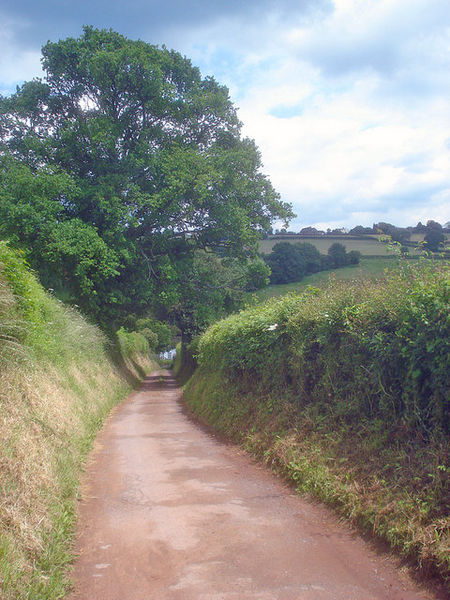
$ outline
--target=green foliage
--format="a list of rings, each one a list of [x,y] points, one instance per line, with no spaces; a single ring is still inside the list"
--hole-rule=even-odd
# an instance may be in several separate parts
[[[333,243],[328,250],[328,256],[330,260],[330,268],[338,268],[343,267],[350,264],[359,264],[361,258],[361,254],[358,250],[353,250],[347,253],[344,245],[339,243]]]
[[[177,270],[174,276],[180,285],[178,296],[167,316],[173,319],[182,332],[183,341],[188,342],[213,322],[242,307],[246,297],[246,290],[261,286],[266,283],[268,274],[267,266],[258,258],[249,261],[237,258],[221,257],[209,251],[198,250],[193,256],[179,261],[176,266]],[[165,307],[161,304],[159,313],[164,315]]]
[[[119,274],[120,256],[99,234],[95,225],[72,215],[72,201],[79,193],[70,177],[51,168],[44,168],[35,173],[26,165],[4,156],[0,163],[1,178],[0,183],[0,237],[9,239],[12,245],[22,247],[32,267],[37,270],[44,285],[55,290],[64,299],[77,304],[88,313],[98,315],[101,310],[106,318],[110,313],[110,308],[123,299],[122,294],[118,297],[108,288]]]
[[[370,419],[380,418],[389,423],[405,423],[425,436],[435,433],[448,434],[450,426],[446,374],[449,370],[449,324],[448,315],[449,291],[448,266],[435,267],[409,266],[402,271],[390,273],[385,282],[336,283],[324,290],[310,289],[299,295],[288,296],[259,305],[214,325],[202,336],[199,346],[199,361],[201,365],[222,369],[232,377],[251,376],[268,388],[293,388],[300,404],[316,402],[326,413],[332,401],[339,413],[351,419],[357,415]],[[332,400],[328,395],[332,388]]]
[[[256,258],[248,262],[244,266],[246,283],[245,284],[245,290],[248,292],[256,291],[265,287],[269,284],[271,271],[269,266],[260,258]]]
[[[228,257],[245,257],[255,254],[257,241],[276,218],[287,220],[293,215],[289,205],[283,203],[261,171],[260,155],[253,141],[241,138],[241,126],[226,89],[211,78],[202,79],[199,70],[178,53],[127,38],[114,32],[85,27],[81,37],[46,43],[42,51],[45,79],[25,83],[12,97],[0,99],[0,129],[2,142],[1,235],[8,237],[14,245],[22,247],[44,281],[62,297],[75,298],[82,308],[111,330],[130,313],[143,314],[151,307],[160,304],[178,313],[184,292],[185,268],[198,249],[215,250]]]
[[[51,360],[60,365],[68,364],[79,359],[87,353],[98,354],[104,352],[105,339],[95,326],[82,322],[81,316],[72,309],[59,303],[42,288],[21,254],[13,250],[4,242],[0,242],[0,281],[4,282],[12,293],[12,302],[8,308],[13,311],[9,318],[16,323],[15,338],[22,348],[26,348],[28,356],[35,360]],[[71,343],[66,343],[69,338]]]
[[[196,338],[188,344],[178,344],[176,348],[176,353],[173,366],[174,374],[180,384],[183,385],[188,381],[195,371],[197,367],[198,337]]]
[[[331,259],[331,266],[337,268],[347,265],[346,250],[344,245],[337,242],[332,244],[328,250],[328,255]]]
[[[149,354],[150,350],[149,343],[147,337],[141,333],[133,331],[128,333],[124,328],[120,328],[117,332],[117,339],[121,354],[126,358],[131,357],[136,354]]]
[[[435,252],[443,250],[443,245],[446,239],[440,224],[433,221],[428,221],[426,229],[427,231],[424,237],[425,249]]]
[[[397,227],[389,223],[381,222],[373,225],[373,231],[387,235],[393,242],[403,243],[410,239],[411,233],[408,229],[404,228]]]
[[[174,336],[173,328],[167,323],[149,317],[136,320],[136,324],[135,324],[137,331],[143,334],[148,340],[151,348],[156,350],[158,352],[162,352],[171,349],[174,344],[173,340]]]
[[[271,282],[275,284],[292,282],[301,280],[305,273],[305,262],[299,248],[294,245],[287,242],[280,242],[274,246],[270,255],[266,257],[266,261],[271,270],[271,274],[270,278]]]
[[[301,294],[291,294],[251,308],[211,326],[200,338],[198,349],[199,367],[183,389],[190,409],[221,432],[240,442],[293,483],[298,491],[312,494],[335,507],[343,516],[397,548],[426,572],[450,578],[448,505],[449,405],[448,389],[450,320],[449,316],[450,284],[448,263],[423,261],[415,266],[404,260],[401,268],[376,281],[331,282],[326,289],[308,288]]]
[[[271,271],[270,282],[275,285],[301,281],[303,277],[324,270],[335,268],[343,267],[349,264],[358,264],[361,256],[359,252],[354,250],[347,254],[344,246],[339,243],[332,244],[328,250],[328,256],[322,256],[314,245],[309,243],[301,243],[279,242],[273,246],[271,253],[264,258]]]
[[[349,234],[356,235],[372,234],[374,232],[373,228],[369,227],[364,227],[360,225],[359,225],[355,227],[351,229],[350,228]]]
[[[321,270],[321,258],[319,253],[313,245],[308,243],[301,243],[291,244],[288,242],[281,242],[274,245],[271,253],[265,259],[271,270],[270,282],[273,284],[287,283],[301,280],[304,275]]]

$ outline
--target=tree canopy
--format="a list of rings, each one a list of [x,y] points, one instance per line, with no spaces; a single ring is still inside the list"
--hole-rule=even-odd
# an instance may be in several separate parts
[[[271,270],[270,282],[274,284],[287,283],[299,281],[306,275],[320,271],[323,267],[322,257],[314,245],[307,243],[301,243],[279,242],[273,246],[272,251],[265,259]]]
[[[360,252],[356,251],[346,252],[346,248],[341,244],[336,242],[329,247],[327,255],[321,255],[316,247],[310,243],[294,243],[282,241],[274,245],[270,254],[264,257],[264,259],[271,269],[270,281],[273,284],[282,284],[300,281],[306,275],[312,274],[324,270],[338,268],[351,264],[358,264],[361,256]]]
[[[289,205],[281,201],[267,177],[261,173],[261,157],[253,141],[241,136],[241,126],[227,89],[210,77],[202,78],[198,69],[179,53],[127,38],[115,32],[85,27],[80,38],[47,43],[42,49],[45,77],[27,82],[10,97],[0,99],[0,136],[2,142],[1,219],[0,234],[29,250],[30,259],[49,285],[63,289],[100,322],[119,321],[122,315],[132,311],[139,313],[155,300],[176,307],[182,295],[182,272],[192,270],[197,249],[218,252],[220,256],[243,258],[255,255],[257,239],[269,230],[274,219],[288,221],[293,215]]]
[[[442,226],[437,222],[432,220],[428,220],[426,228],[426,233],[424,237],[425,249],[435,252],[439,251],[444,249],[445,235],[444,235]]]

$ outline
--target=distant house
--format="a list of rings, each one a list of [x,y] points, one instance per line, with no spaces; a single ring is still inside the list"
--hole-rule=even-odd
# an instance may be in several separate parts
[[[349,232],[349,230],[347,228],[343,227],[342,228],[338,228],[334,229],[330,232],[326,232],[332,235],[341,235],[348,234]]]

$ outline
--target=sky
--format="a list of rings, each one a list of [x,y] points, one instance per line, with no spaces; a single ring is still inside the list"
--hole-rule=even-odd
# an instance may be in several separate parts
[[[23,82],[41,76],[40,47],[48,41],[81,36],[82,24],[111,28],[127,36],[175,49],[190,58],[204,76],[211,75],[229,88],[246,136],[254,138],[262,154],[263,169],[284,201],[290,202],[297,216],[290,224],[290,231],[311,225],[321,228],[368,226],[383,220],[403,227],[432,219],[444,224],[450,220],[450,0],[88,0],[0,0],[0,94],[9,95]]]

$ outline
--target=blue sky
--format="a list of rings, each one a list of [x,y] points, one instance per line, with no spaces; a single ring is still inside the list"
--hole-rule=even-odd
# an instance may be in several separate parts
[[[291,202],[298,216],[291,225],[292,230],[311,224],[322,227],[369,225],[379,220],[401,225],[409,225],[432,218],[443,223],[450,220],[450,0],[246,0],[209,1],[99,0],[0,0],[0,93],[10,94],[19,83],[40,75],[40,48],[46,41],[80,35],[83,23],[114,29],[128,36],[174,48],[192,59],[205,75],[214,75],[218,81],[227,85],[244,124],[243,133],[255,139],[262,153],[264,171],[285,200]]]

